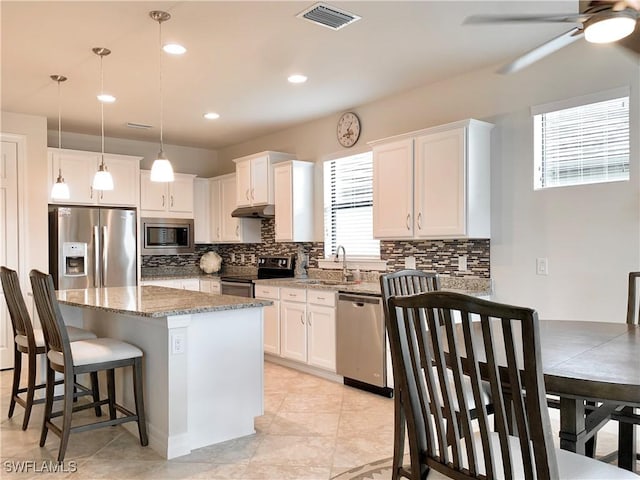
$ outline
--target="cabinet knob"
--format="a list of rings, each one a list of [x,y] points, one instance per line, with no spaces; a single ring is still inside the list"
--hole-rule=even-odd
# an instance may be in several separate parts
[[[239,226],[240,225],[236,226],[236,237],[239,237]]]
[[[408,212],[406,219],[406,224],[407,230],[410,230],[410,220],[411,216]]]
[[[254,200],[254,188],[251,188],[251,192],[250,197],[251,195],[251,200]]]
[[[90,186],[90,197],[92,200],[93,196],[93,191],[94,191],[92,186]]]
[[[417,225],[419,230],[423,229],[422,228],[422,216],[421,212],[419,212],[417,218]]]
[[[304,324],[304,314],[301,314],[300,321],[301,319],[301,324],[305,325]]]
[[[165,205],[165,195],[160,196],[162,197],[162,207],[166,206]]]
[[[170,206],[173,207],[174,203],[174,199],[173,195],[171,195],[170,200]]]
[[[250,191],[248,188],[245,193],[245,196],[247,200],[250,200]]]

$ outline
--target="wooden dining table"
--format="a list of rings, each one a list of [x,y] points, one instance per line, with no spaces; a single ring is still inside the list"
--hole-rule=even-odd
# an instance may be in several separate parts
[[[556,320],[540,320],[540,341],[546,393],[560,397],[560,445],[562,449],[582,454],[588,453],[588,443],[602,426],[613,417],[633,414],[633,407],[640,407],[640,326],[621,323]],[[636,472],[636,441],[632,424],[621,422],[619,430],[618,466]],[[480,337],[480,322],[474,322],[474,327]],[[498,363],[503,354],[497,351]]]
[[[540,320],[540,330],[543,370],[547,393],[558,395],[560,399],[560,448],[586,454],[587,443],[594,433],[612,417],[633,414],[633,407],[640,407],[640,326],[623,323],[555,320]],[[621,422],[619,430],[618,466],[636,472],[636,440],[632,424]],[[587,415],[588,407],[584,404],[588,400],[597,402],[596,408]]]

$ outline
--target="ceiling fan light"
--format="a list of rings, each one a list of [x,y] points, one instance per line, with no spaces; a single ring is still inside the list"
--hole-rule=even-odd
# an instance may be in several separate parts
[[[65,182],[60,172],[59,176],[57,178],[56,182],[53,186],[51,192],[51,198],[54,200],[66,200],[70,198],[70,193],[69,186]]]
[[[185,53],[186,53],[186,48],[183,46],[179,44],[175,43],[170,43],[163,46],[163,50],[167,53],[174,55],[181,55]]]
[[[103,162],[94,176],[92,186],[94,190],[114,190],[114,185],[113,178],[111,174],[107,169],[105,164]]]
[[[150,175],[150,180],[154,182],[174,182],[174,174],[172,166],[169,160],[165,156],[163,151],[160,151],[157,159],[153,162]]]
[[[106,93],[102,93],[102,94],[97,95],[97,98],[100,102],[105,103],[113,103],[116,101],[116,97],[112,95]]]
[[[636,21],[633,17],[622,12],[612,12],[617,15],[608,16],[599,20],[587,23],[585,27],[584,35],[586,40],[592,43],[610,43],[621,39],[631,34],[634,30],[636,26]]]

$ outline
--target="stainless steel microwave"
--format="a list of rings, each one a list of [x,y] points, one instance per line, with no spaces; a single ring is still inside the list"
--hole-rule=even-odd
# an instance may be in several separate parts
[[[193,219],[163,218],[141,218],[142,241],[142,255],[166,255],[194,253],[194,224]]]

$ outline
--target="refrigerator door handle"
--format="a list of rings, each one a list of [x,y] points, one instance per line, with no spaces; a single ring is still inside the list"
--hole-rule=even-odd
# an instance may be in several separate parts
[[[103,254],[102,259],[102,266],[101,270],[102,276],[101,283],[103,287],[106,286],[107,267],[108,253],[107,245],[108,233],[107,226],[103,226],[102,251]]]
[[[99,228],[97,225],[93,227],[94,255],[94,287],[99,287],[99,263],[100,259],[99,254],[100,249],[99,246]]]

